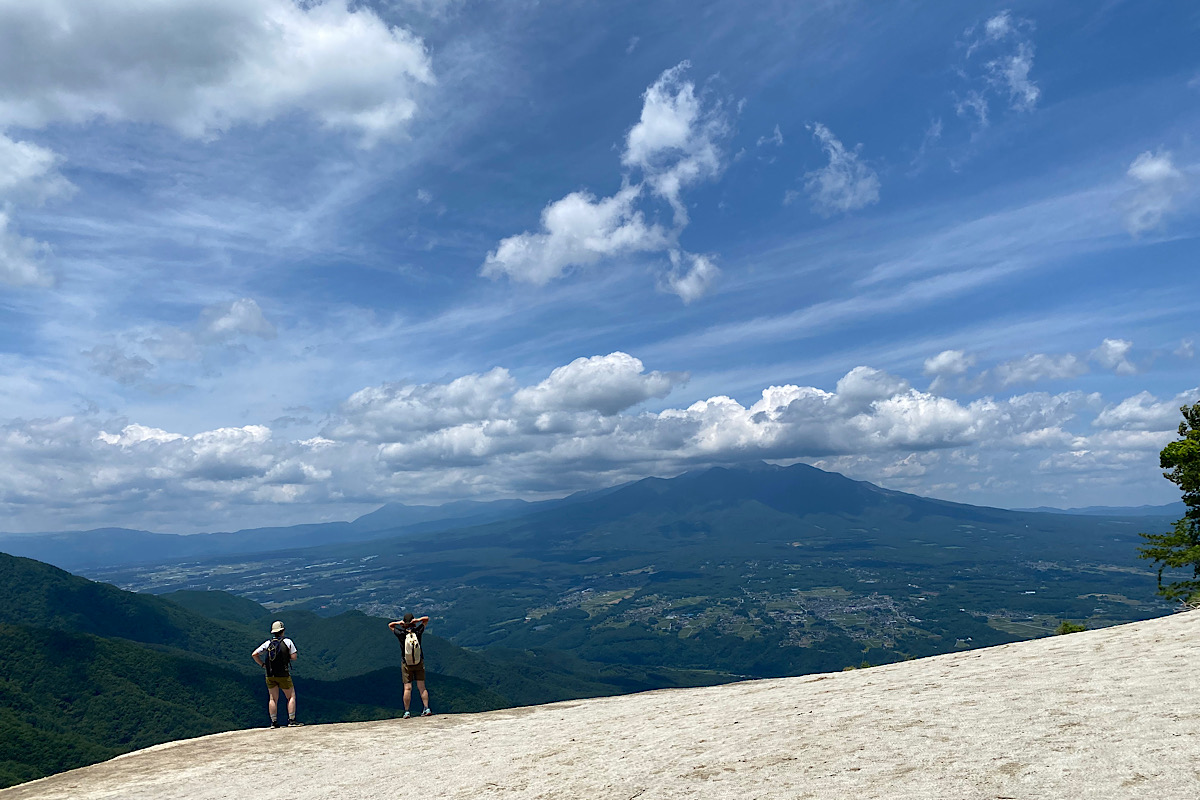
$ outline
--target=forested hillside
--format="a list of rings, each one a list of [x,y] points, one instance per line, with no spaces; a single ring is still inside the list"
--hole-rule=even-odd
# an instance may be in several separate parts
[[[301,719],[308,723],[356,721],[394,717],[402,711],[400,664],[402,652],[384,620],[353,612],[325,618],[308,611],[273,612],[253,602],[222,592],[178,592],[168,598],[137,594],[75,576],[40,562],[0,554],[0,786],[7,786],[165,741],[266,724],[266,694],[261,671],[249,658],[251,650],[266,638],[271,619],[283,616],[301,655],[294,667]],[[437,713],[458,713],[677,685],[694,685],[731,679],[725,675],[602,667],[565,656],[517,651],[483,655],[467,651],[431,634],[425,637],[432,703]]]

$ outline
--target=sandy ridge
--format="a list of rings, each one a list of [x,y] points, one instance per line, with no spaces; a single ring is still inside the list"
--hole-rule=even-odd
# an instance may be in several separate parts
[[[99,800],[255,798],[282,777],[293,800],[428,798],[600,798],[655,800],[670,798],[889,798],[1022,798],[1196,798],[1200,788],[1200,612],[856,671],[752,682],[720,687],[672,690],[487,713],[287,729],[238,731],[149,748],[103,763],[0,791],[0,800]]]

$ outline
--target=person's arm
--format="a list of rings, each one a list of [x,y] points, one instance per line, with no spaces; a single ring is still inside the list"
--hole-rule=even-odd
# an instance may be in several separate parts
[[[252,653],[252,659],[261,667],[265,667],[265,664],[261,661],[259,657],[259,653],[262,649],[260,645],[260,647],[255,649]]]
[[[413,621],[426,627],[428,626],[430,620],[429,616],[423,616],[421,617],[417,618]]]
[[[289,638],[288,643],[290,651],[290,660],[293,661],[297,660],[298,654],[295,645]]]
[[[403,626],[404,623],[401,621],[395,621],[387,623],[389,628],[395,634],[397,626]]]

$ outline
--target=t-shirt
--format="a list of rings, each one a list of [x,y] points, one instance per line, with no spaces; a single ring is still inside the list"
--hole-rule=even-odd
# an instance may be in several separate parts
[[[422,638],[425,627],[425,623],[417,623],[415,622],[408,625],[402,623],[392,630],[403,647],[406,634],[411,630],[416,633],[418,643],[422,645],[422,662],[423,660],[423,647]]]
[[[268,639],[255,650],[253,654],[264,658],[264,660],[273,639]],[[295,645],[290,638],[283,638],[283,643],[288,649],[290,655],[295,655],[297,652]],[[284,666],[283,675],[288,675],[290,672],[290,657],[289,662]],[[272,677],[282,677],[282,675],[275,675]]]

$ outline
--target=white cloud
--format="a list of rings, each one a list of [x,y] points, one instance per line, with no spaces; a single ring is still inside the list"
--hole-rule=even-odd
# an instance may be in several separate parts
[[[506,369],[496,368],[486,373],[467,375],[445,384],[387,384],[365,388],[353,394],[340,408],[341,420],[330,427],[325,436],[333,440],[398,441],[410,438],[414,435],[488,420],[498,416],[500,409],[518,385]]]
[[[133,385],[145,379],[154,369],[154,364],[136,353],[129,353],[114,345],[98,345],[84,353],[92,360],[92,369],[99,374],[109,377],[123,385]]]
[[[415,114],[418,87],[433,82],[430,60],[420,39],[405,29],[386,25],[373,11],[338,0],[300,4],[286,0],[56,0],[52,2],[3,4],[0,10],[0,126],[38,128],[57,122],[82,123],[99,117],[112,122],[141,122],[165,125],[189,137],[211,137],[239,124],[262,124],[294,110],[308,113],[327,126],[356,132],[367,145],[398,132]]]
[[[957,116],[973,116],[979,128],[987,128],[990,122],[990,106],[992,99],[999,99],[1013,111],[1030,112],[1034,110],[1042,92],[1031,76],[1034,64],[1035,46],[1030,36],[1034,26],[1031,20],[1013,16],[1010,11],[1004,10],[987,19],[983,24],[970,27],[964,33],[965,58],[958,70],[971,86],[955,102]],[[979,68],[974,65],[973,57],[981,50],[989,55]]]
[[[641,193],[641,186],[626,185],[616,195],[598,200],[588,192],[575,192],[547,206],[542,213],[542,232],[521,234],[504,239],[486,258],[480,274],[493,278],[505,275],[514,280],[541,285],[561,276],[571,267],[590,266],[604,258],[665,249],[671,238],[659,225],[647,223],[642,212],[635,209],[635,203]]]
[[[276,336],[276,328],[266,318],[258,304],[251,297],[203,307],[194,326],[188,327],[161,325],[148,330],[140,328],[127,331],[115,336],[113,341],[97,345],[84,353],[90,360],[92,370],[126,385],[139,385],[145,388],[151,388],[146,382],[161,364],[168,361],[201,361],[207,353],[219,352],[220,348],[243,347],[248,337],[271,339]]]
[[[976,362],[974,356],[968,355],[960,350],[945,350],[933,357],[926,359],[924,363],[924,374],[930,376],[961,376]]]
[[[548,378],[536,385],[516,392],[513,398],[516,409],[536,413],[565,410],[576,411],[595,411],[605,416],[612,416],[650,398],[663,397],[676,385],[684,380],[685,376],[657,372],[645,373],[643,362],[623,352],[615,352],[608,355],[577,359],[569,364],[553,370]]]
[[[989,106],[986,97],[978,91],[969,90],[964,97],[956,101],[955,110],[959,117],[974,115],[976,122],[981,129],[989,126]]]
[[[852,211],[877,203],[879,199],[880,182],[876,172],[859,159],[861,144],[849,152],[825,125],[818,123],[812,127],[814,137],[821,145],[830,162],[823,168],[806,174],[806,188],[812,201],[813,209],[818,213],[825,216]]]
[[[682,77],[691,64],[685,61],[663,73],[644,93],[640,119],[629,131],[621,161],[626,167],[640,169],[653,192],[669,202],[675,212],[675,224],[680,227],[687,225],[688,215],[681,198],[681,191],[691,184],[717,177],[724,168],[719,141],[728,133],[728,124],[719,105],[706,105],[696,93],[695,85]]]
[[[673,268],[660,278],[660,285],[689,303],[706,293],[718,271],[710,257],[681,254],[676,242],[689,220],[682,196],[683,189],[697,182],[717,177],[724,167],[720,143],[729,127],[720,104],[707,102],[696,91],[695,85],[682,77],[690,64],[685,61],[663,73],[644,93],[640,120],[629,130],[621,159],[623,166],[641,173],[643,183],[631,183],[629,174],[623,179],[622,188],[612,197],[598,198],[588,191],[577,191],[543,208],[540,232],[527,232],[503,239],[494,251],[489,252],[479,273],[489,278],[504,277],[541,286],[575,268],[590,266],[607,259],[647,252],[669,252]],[[665,200],[674,211],[674,230],[648,221],[638,205],[649,194]],[[680,258],[691,262],[686,272],[681,269]]]
[[[1093,420],[1093,426],[1108,430],[1170,432],[1176,428],[1181,419],[1180,408],[1184,405],[1192,404],[1200,400],[1200,388],[1195,388],[1160,403],[1150,392],[1143,391],[1116,404],[1107,406]]]
[[[14,286],[48,286],[55,282],[46,261],[50,249],[48,245],[20,235],[13,224],[12,213],[21,205],[40,205],[50,199],[71,195],[75,188],[58,171],[60,158],[50,150],[29,142],[16,141],[0,133],[0,282]]]
[[[906,393],[910,387],[906,380],[879,370],[864,366],[859,366],[852,369],[837,382],[836,392],[840,401],[853,407],[864,407],[876,402]]]
[[[43,287],[52,285],[55,281],[46,261],[50,249],[48,245],[23,236],[12,229],[9,215],[5,210],[0,210],[0,282],[14,286],[36,286]]]
[[[781,147],[784,143],[784,139],[780,127],[777,123],[771,136],[760,136],[756,142],[756,146],[761,147],[768,144]]]
[[[1003,90],[1007,90],[1010,107],[1014,110],[1022,112],[1033,111],[1040,96],[1040,90],[1029,76],[1033,66],[1034,50],[1032,43],[1025,41],[1018,44],[1015,51],[988,62],[986,66],[991,81]]]
[[[1134,188],[1125,203],[1125,226],[1130,233],[1135,236],[1161,226],[1164,218],[1172,209],[1177,196],[1186,188],[1187,182],[1183,173],[1175,166],[1170,151],[1160,151],[1156,153],[1144,152],[1133,161],[1126,174],[1134,182]]]
[[[1090,353],[1091,360],[1110,370],[1122,375],[1129,375],[1136,374],[1138,370],[1135,365],[1128,360],[1128,355],[1132,347],[1132,342],[1126,340],[1105,338],[1101,345]]]
[[[1000,380],[1002,387],[1020,383],[1030,383],[1046,379],[1059,380],[1077,377],[1089,371],[1086,362],[1072,354],[1053,355],[1043,354],[1031,354],[1018,359],[1002,363],[995,368],[995,373]]]
[[[53,151],[27,141],[16,141],[0,134],[0,202],[18,202],[39,205],[50,199],[71,194],[75,189],[58,171],[61,160]]]
[[[246,335],[269,339],[275,337],[276,333],[274,326],[265,318],[259,305],[252,298],[241,298],[232,302],[204,309],[201,316],[200,330],[203,337],[222,341],[226,341],[241,335]]]
[[[1189,359],[1193,357],[1195,352],[1194,343],[1193,339],[1186,339],[1181,340],[1180,345],[1173,352],[1173,354],[1179,357]]]
[[[178,519],[182,509],[200,527],[209,511],[224,520],[237,511],[284,503],[316,506],[404,499],[422,501],[478,496],[541,495],[744,459],[820,459],[817,464],[905,488],[960,486],[960,493],[1000,491],[997,474],[1044,484],[1046,473],[1092,479],[1136,467],[1155,475],[1153,455],[1171,435],[1163,430],[1179,403],[1200,395],[1199,389],[1162,403],[1145,394],[1105,407],[1097,395],[1032,393],[962,402],[913,389],[904,378],[865,366],[849,371],[832,390],[791,384],[768,387],[749,405],[721,395],[655,413],[635,410],[640,403],[665,396],[684,382],[686,375],[648,370],[638,358],[618,352],[574,360],[524,387],[503,367],[435,383],[387,383],[358,391],[337,409],[321,436],[289,442],[264,425],[226,427],[186,434],[135,422],[86,415],[37,420],[13,420],[0,426],[0,459],[11,468],[0,472],[0,508],[11,522],[48,509],[67,509],[93,522]],[[1077,418],[1090,412],[1094,420],[1079,433]]]
[[[670,256],[672,267],[663,277],[660,285],[664,290],[679,296],[685,304],[689,304],[707,293],[715,280],[719,277],[720,271],[711,257],[699,254],[691,254],[672,249]]]

